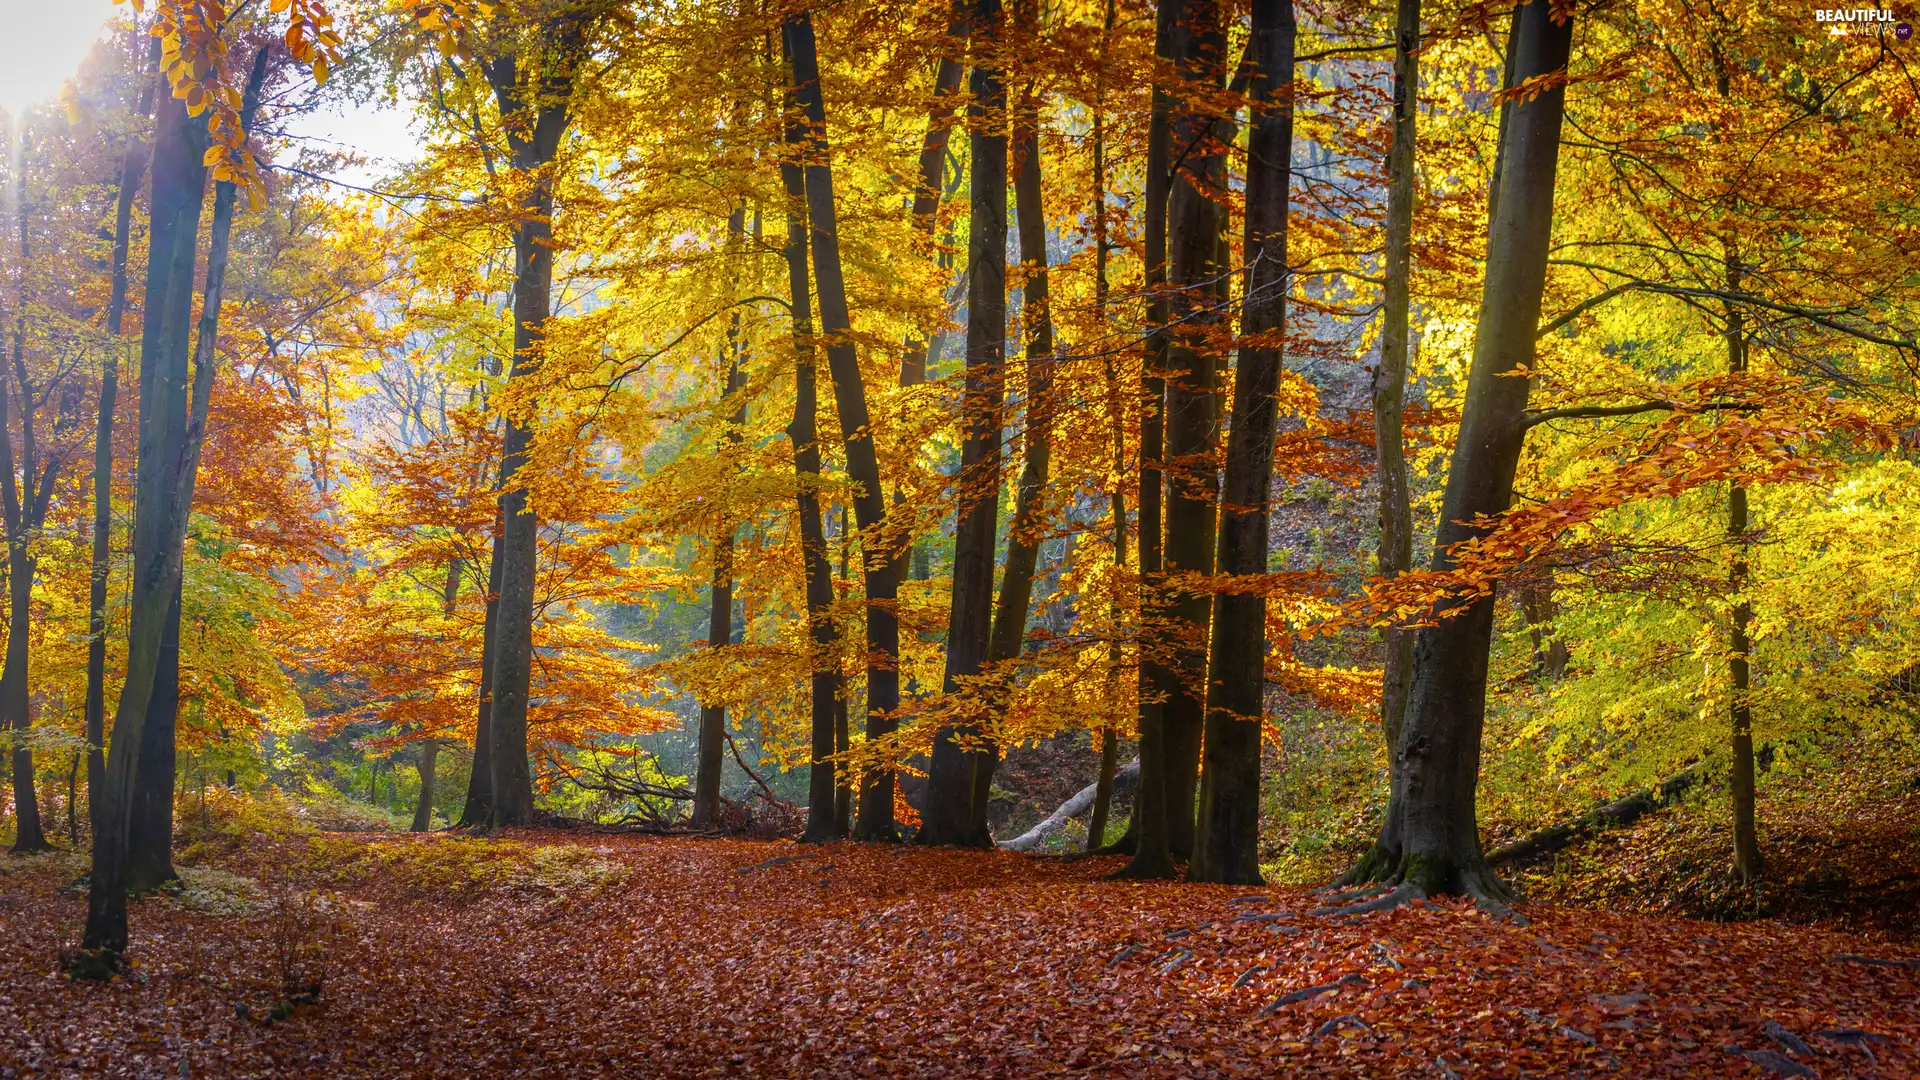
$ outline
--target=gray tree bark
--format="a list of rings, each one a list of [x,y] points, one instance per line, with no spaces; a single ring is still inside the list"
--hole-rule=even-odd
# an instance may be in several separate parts
[[[520,57],[511,53],[489,59],[484,68],[505,125],[514,170],[532,178],[520,204],[515,229],[514,353],[509,372],[509,384],[530,382],[539,369],[547,321],[550,317],[553,274],[552,222],[554,209],[552,165],[571,120],[569,108],[575,69],[585,55],[589,12],[571,8],[550,21],[541,37],[543,56],[523,68]],[[499,480],[501,574],[496,619],[489,725],[491,825],[526,825],[533,813],[528,724],[538,538],[537,519],[519,472],[526,465],[533,440],[534,418],[508,415]]]
[[[980,675],[988,661],[992,629],[994,569],[1000,488],[1003,380],[1005,367],[1007,208],[1007,98],[1001,71],[977,62],[971,71],[969,108],[971,208],[967,273],[969,284],[964,406],[965,435],[955,486],[958,500],[944,692],[971,709],[945,726],[935,735],[920,843],[988,846],[983,807],[975,814],[976,779],[984,757],[986,701],[961,692],[963,680]],[[990,57],[1003,39],[1000,0],[976,0],[970,26],[975,48]]]
[[[854,348],[839,244],[834,189],[816,44],[810,13],[802,10],[787,17],[782,31],[789,57],[791,83],[808,125],[805,185],[816,290],[849,474],[857,487],[853,508],[862,536],[862,557],[866,599],[867,688],[866,731],[869,741],[883,740],[896,730],[899,699],[897,596],[894,549],[900,539],[890,533],[865,388]],[[893,814],[894,770],[881,767],[861,776],[856,839],[880,841],[898,840]]]
[[[1565,88],[1557,84],[1511,104],[1501,135],[1503,146],[1481,308],[1461,425],[1435,538],[1434,569],[1451,568],[1453,546],[1486,533],[1476,521],[1506,511],[1524,438],[1529,380],[1513,373],[1532,364],[1545,278]],[[1465,894],[1498,904],[1509,893],[1486,862],[1477,833],[1476,798],[1495,598],[1488,594],[1444,600],[1434,623],[1418,631],[1414,675],[1397,759],[1403,780],[1398,805],[1388,811],[1399,818],[1382,833],[1398,840],[1398,850],[1375,851],[1367,877],[1400,886],[1376,903],[1386,905],[1423,895]],[[1513,85],[1565,69],[1572,39],[1572,16],[1556,22],[1547,0],[1532,0],[1515,12]]]
[[[126,679],[118,702],[96,823],[83,949],[98,960],[76,964],[76,973],[98,977],[116,970],[127,943],[127,867],[136,777],[148,707],[153,695],[167,613],[180,586],[184,539],[214,378],[213,332],[205,318],[189,372],[193,279],[206,170],[202,162],[207,143],[206,124],[189,119],[181,99],[166,97],[160,105],[154,147],[149,262],[142,344],[140,432],[136,477],[132,594]],[[217,230],[209,254],[207,308],[217,321],[226,253],[223,233]],[[260,50],[242,107],[243,129],[256,109],[267,50]],[[216,185],[216,212],[224,201],[230,221],[235,186],[225,182]]]
[[[1218,883],[1261,884],[1257,852],[1266,655],[1266,600],[1260,593],[1222,592],[1214,596],[1200,808],[1190,879]],[[1244,249],[1247,264],[1240,331],[1245,338],[1284,329],[1290,280],[1287,257],[1292,138],[1295,21],[1292,0],[1254,0],[1249,53],[1252,71]],[[1284,358],[1280,347],[1255,343],[1241,347],[1225,469],[1218,554],[1219,573],[1238,578],[1268,572],[1269,513],[1277,416],[1276,395]]]

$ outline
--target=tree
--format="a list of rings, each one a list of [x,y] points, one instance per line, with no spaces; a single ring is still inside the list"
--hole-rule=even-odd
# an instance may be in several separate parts
[[[1166,288],[1168,201],[1173,158],[1171,125],[1177,98],[1156,76],[1153,88],[1146,158],[1143,258],[1148,325],[1142,380],[1143,415],[1141,420],[1137,540],[1140,589],[1141,658],[1138,679],[1138,724],[1141,757],[1140,788],[1128,832],[1132,835],[1133,856],[1120,875],[1132,878],[1172,878],[1169,795],[1171,787],[1163,699],[1172,677],[1147,636],[1147,628],[1162,618],[1158,580],[1163,568],[1162,534],[1167,330],[1170,314]],[[1184,25],[1186,0],[1164,0],[1156,8],[1155,58],[1167,62],[1185,55],[1188,33]]]
[[[1174,111],[1171,129],[1173,143],[1184,151],[1174,171],[1167,209],[1171,311],[1167,361],[1166,436],[1167,444],[1166,565],[1174,573],[1210,578],[1215,569],[1218,431],[1218,355],[1210,331],[1223,318],[1212,292],[1224,269],[1219,240],[1225,220],[1219,193],[1225,190],[1223,121],[1192,98]],[[1191,857],[1195,838],[1195,801],[1207,685],[1208,636],[1212,604],[1206,593],[1187,584],[1174,584],[1168,598],[1167,649],[1172,659],[1161,715],[1169,847],[1177,857]],[[1210,0],[1190,0],[1185,9],[1186,39],[1175,68],[1194,95],[1217,90],[1224,84],[1226,39],[1218,6]]]
[[[994,567],[999,508],[1006,309],[1007,185],[1006,92],[996,53],[1002,47],[999,0],[981,0],[973,12],[971,44],[974,51],[969,101],[971,211],[969,228],[966,383],[963,412],[966,433],[955,483],[958,505],[944,692],[958,694],[963,684],[978,677],[987,663],[992,632]],[[943,729],[935,736],[921,843],[987,846],[984,806],[976,807],[976,777],[983,768],[991,775],[990,750],[982,749],[982,719],[978,712]]]
[[[522,187],[515,228],[514,349],[507,385],[525,390],[541,363],[545,328],[552,308],[553,260],[554,164],[570,123],[569,102],[587,47],[587,36],[602,5],[570,2],[555,5],[518,45],[488,59],[483,65],[505,128],[511,164]],[[534,438],[533,402],[516,402],[509,410],[499,481],[502,530],[499,542],[501,569],[496,614],[488,717],[491,825],[525,825],[532,819],[533,801],[527,727],[536,564],[537,518],[521,473]]]
[[[176,733],[180,694],[180,630],[184,565],[166,615],[133,790],[132,826],[128,836],[127,883],[131,891],[147,892],[178,876],[171,863],[176,762]],[[210,398],[217,365],[217,344],[238,187],[233,180],[222,180],[215,184],[214,212],[210,226],[206,277],[194,348],[195,394]],[[243,138],[251,129],[268,69],[268,48],[258,49],[243,96],[239,127]],[[207,408],[199,405],[197,415],[205,417]],[[190,495],[191,477],[185,482]]]
[[[1291,0],[1263,0],[1254,7],[1249,53],[1254,69],[1248,88],[1251,104],[1244,248],[1246,263],[1239,358],[1223,485],[1218,564],[1223,580],[1215,597],[1199,815],[1190,879],[1232,884],[1261,884],[1258,854],[1260,767],[1264,728],[1267,646],[1265,593],[1232,580],[1263,576],[1268,570],[1269,519],[1282,349],[1259,338],[1284,330],[1288,289],[1287,224],[1292,153],[1292,99],[1295,23]]]
[[[1532,363],[1545,281],[1568,60],[1573,26],[1571,12],[1555,12],[1548,0],[1533,0],[1515,11],[1512,101],[1500,134],[1500,159],[1481,308],[1458,443],[1450,467],[1435,540],[1434,570],[1451,569],[1455,547],[1488,533],[1488,519],[1507,510],[1527,426],[1528,369]],[[1496,905],[1510,894],[1485,862],[1477,830],[1476,795],[1486,702],[1488,653],[1493,631],[1494,597],[1488,589],[1442,601],[1434,624],[1418,631],[1413,679],[1401,739],[1394,752],[1401,775],[1400,797],[1381,836],[1400,847],[1370,854],[1370,879],[1391,883],[1395,891],[1368,904],[1387,907],[1413,897],[1462,893]]]
[[[27,338],[31,249],[27,181],[30,140],[15,117],[13,134],[17,144],[15,197],[19,275],[9,370],[0,373],[0,522],[4,522],[7,547],[8,617],[4,669],[0,671],[0,728],[10,731],[12,778],[17,826],[14,853],[50,851],[40,820],[31,742],[32,713],[28,686],[32,596],[38,561],[36,540],[47,519],[56,483],[78,444],[67,437],[74,427],[71,409],[62,409],[56,393],[74,370],[80,352],[70,348],[40,364],[39,378],[29,368]],[[21,437],[16,455],[13,432],[15,411]],[[51,414],[45,427],[39,425],[43,410]]]
[[[808,265],[807,182],[801,161],[807,144],[806,117],[790,82],[780,171],[786,198],[787,235],[783,253],[787,267],[795,386],[794,409],[787,433],[793,449],[796,503],[808,637],[807,667],[810,728],[809,812],[803,842],[822,843],[846,835],[838,803],[837,768],[839,701],[844,689],[838,670],[828,665],[836,634],[830,610],[833,590],[818,492],[821,464],[817,430],[817,391]]]
[[[127,944],[126,902],[136,780],[149,706],[154,698],[165,628],[181,576],[184,538],[212,379],[211,367],[193,369],[191,388],[188,381],[193,275],[206,172],[207,127],[193,120],[182,97],[163,98],[158,111],[152,167],[150,246],[143,318],[139,453],[135,503],[134,577],[126,679],[119,697],[97,814],[83,948],[102,958],[101,973],[113,972]]]
[[[1380,497],[1377,574],[1389,579],[1413,569],[1413,528],[1409,470],[1406,456],[1404,428],[1409,346],[1416,141],[1419,85],[1417,50],[1421,40],[1420,0],[1399,0],[1396,7],[1392,94],[1392,132],[1387,164],[1387,212],[1379,360],[1371,384]],[[1390,803],[1400,783],[1397,753],[1413,671],[1414,631],[1389,625],[1380,630],[1385,649],[1380,704],[1382,731],[1388,748]],[[1383,835],[1379,850],[1396,849],[1398,840]],[[1393,828],[1397,818],[1388,814],[1384,824]]]
[[[696,825],[709,825],[719,817],[723,742],[727,738],[725,706],[701,704],[693,819]],[[728,521],[714,543],[708,640],[710,649],[732,644],[734,523]],[[730,418],[721,434],[719,452],[723,458],[740,442],[740,428],[747,422],[742,367],[744,344],[741,340],[737,307],[730,319],[727,354],[729,361],[721,400],[736,402]],[[745,239],[745,206],[740,204],[728,217],[729,234],[736,247]]]
[[[861,555],[866,593],[867,687],[866,735],[871,742],[893,734],[899,699],[897,589],[886,508],[863,379],[852,339],[845,280],[841,262],[833,174],[826,131],[826,112],[811,14],[803,10],[788,16],[783,25],[783,38],[789,59],[790,81],[807,126],[808,153],[804,167],[811,249],[820,316],[850,478],[857,487],[853,500],[855,518],[862,535]],[[893,811],[894,773],[888,769],[870,769],[861,777],[855,838],[866,840],[897,840]]]
[[[104,781],[107,592],[110,575],[112,536],[114,414],[117,406],[119,370],[118,350],[127,303],[133,209],[147,165],[148,145],[135,134],[130,134],[122,152],[110,262],[111,285],[104,326],[109,337],[98,398],[93,471],[93,506],[84,728],[88,752],[87,772],[91,814]],[[151,114],[161,55],[159,40],[150,38],[148,67],[134,115],[142,122]]]

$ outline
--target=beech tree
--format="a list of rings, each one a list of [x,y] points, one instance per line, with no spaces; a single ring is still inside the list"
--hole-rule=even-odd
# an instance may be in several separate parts
[[[989,657],[1000,484],[1003,380],[1006,350],[1007,149],[1007,95],[997,53],[1004,48],[999,0],[981,0],[972,11],[970,45],[974,52],[969,101],[971,208],[967,265],[968,313],[964,414],[966,429],[955,486],[958,502],[951,611],[947,639],[944,692],[952,694],[980,674]],[[945,729],[935,737],[921,840],[926,843],[986,846],[984,806],[976,813],[976,777],[982,768],[991,771],[978,709],[973,719]]]
[[[840,251],[833,174],[825,131],[826,113],[811,15],[803,10],[788,17],[783,26],[792,87],[808,128],[808,152],[804,168],[812,262],[821,322],[850,478],[857,487],[853,500],[855,519],[862,534],[861,555],[866,596],[867,683],[866,732],[870,741],[892,735],[899,701],[897,585],[890,545],[898,541],[890,533],[864,382],[855,353]],[[867,769],[860,778],[856,839],[895,840],[893,770]]]
[[[1512,98],[1500,130],[1499,161],[1482,303],[1458,444],[1452,460],[1434,543],[1433,569],[1451,568],[1455,547],[1488,533],[1487,519],[1508,509],[1527,426],[1528,369],[1533,359],[1546,275],[1573,19],[1544,0],[1534,0],[1516,9],[1512,45]],[[1414,675],[1399,741],[1393,750],[1401,780],[1379,847],[1368,855],[1364,878],[1394,885],[1393,892],[1360,906],[1389,906],[1413,897],[1462,893],[1498,906],[1510,893],[1484,861],[1475,804],[1486,703],[1488,654],[1493,630],[1494,597],[1489,589],[1443,601],[1434,624],[1418,631]]]
[[[1195,880],[1249,885],[1262,882],[1257,850],[1261,755],[1266,681],[1266,599],[1257,586],[1242,593],[1230,579],[1214,598],[1198,829],[1189,876]],[[1287,234],[1292,147],[1292,100],[1295,24],[1291,0],[1265,0],[1254,7],[1249,52],[1254,70],[1248,84],[1252,110],[1249,127],[1244,290],[1240,317],[1243,340],[1285,329],[1288,287]],[[1218,563],[1223,575],[1250,577],[1267,573],[1270,503],[1282,349],[1263,341],[1240,346],[1223,488]]]

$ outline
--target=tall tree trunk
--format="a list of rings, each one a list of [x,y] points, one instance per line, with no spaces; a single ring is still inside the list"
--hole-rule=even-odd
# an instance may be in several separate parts
[[[1515,371],[1531,367],[1544,286],[1565,89],[1556,84],[1530,98],[1512,102],[1501,135],[1500,173],[1478,327],[1458,440],[1440,513],[1432,566],[1439,571],[1452,567],[1454,545],[1485,534],[1485,528],[1468,523],[1506,511],[1524,438],[1529,380]],[[1402,779],[1397,823],[1382,834],[1398,837],[1400,850],[1380,853],[1370,877],[1400,885],[1382,904],[1422,895],[1468,894],[1497,904],[1508,892],[1485,861],[1477,831],[1476,798],[1495,598],[1490,594],[1443,601],[1434,623],[1418,631],[1413,678],[1398,756]],[[1560,72],[1567,64],[1572,35],[1571,15],[1556,23],[1547,0],[1532,0],[1516,11],[1512,85]]]
[[[0,477],[8,562],[8,635],[0,681],[0,729],[12,732],[10,761],[16,820],[16,840],[11,851],[17,854],[49,850],[38,807],[34,768],[29,742],[31,716],[28,680],[31,595],[37,560],[30,543],[38,522],[34,520],[35,479],[39,464],[34,443],[34,394],[23,360],[26,297],[23,276],[13,341],[12,372],[0,372]],[[10,379],[17,374],[23,447],[17,467],[13,450]],[[21,261],[26,263],[27,232],[24,173],[18,194]]]
[[[133,892],[147,892],[179,877],[171,862],[177,758],[176,749],[179,696],[180,635],[184,566],[182,574],[173,581],[174,594],[167,614],[133,790],[133,815],[128,840],[127,886]],[[203,299],[194,346],[194,416],[205,417],[201,397],[210,395],[216,369],[219,320],[230,248],[231,227],[237,201],[237,187],[229,181],[216,185]],[[257,104],[266,71],[268,53],[264,47],[257,54],[244,98]],[[182,514],[190,514],[190,495],[195,480],[190,472],[182,483],[189,496]],[[254,109],[243,110],[242,131],[250,133]]]
[[[701,704],[692,822],[697,827],[707,827],[718,821],[720,805],[720,784],[726,737],[726,713],[724,705]],[[731,644],[732,631],[734,526],[730,521],[725,523],[714,544],[708,639],[710,649]],[[726,422],[717,447],[724,456],[740,442],[740,431],[746,420],[746,398],[741,394],[744,384],[739,316],[736,308],[728,332],[729,363],[722,400],[737,399],[736,407]],[[745,203],[741,203],[729,216],[729,234],[737,249],[745,238]]]
[[[106,615],[111,556],[113,431],[119,379],[118,345],[126,309],[132,212],[147,164],[148,146],[136,136],[131,136],[122,156],[111,259],[111,284],[105,324],[109,343],[104,363],[98,408],[93,469],[94,504],[84,731],[87,744],[87,768],[90,826],[97,830],[92,818],[104,779]],[[138,116],[143,119],[151,113],[161,47],[160,39],[153,38],[149,50],[149,69],[139,100]]]
[[[1258,592],[1221,592],[1215,596],[1198,832],[1190,874],[1192,880],[1234,884],[1261,884],[1257,850],[1267,642],[1265,596]],[[1243,338],[1284,329],[1289,280],[1287,255],[1294,64],[1295,21],[1292,0],[1254,0],[1249,55],[1252,65],[1244,250],[1246,262],[1241,328]],[[1217,568],[1223,576],[1250,577],[1267,573],[1272,470],[1277,422],[1276,398],[1283,361],[1282,349],[1266,343],[1241,346],[1224,478]]]
[[[496,514],[490,551],[477,696],[475,738],[467,793],[457,828],[484,828],[491,824],[493,811],[491,718],[493,702],[493,666],[498,626],[499,599],[503,566],[504,521]]]
[[[1091,213],[1094,245],[1096,326],[1104,328],[1107,320],[1109,241],[1107,217],[1106,130],[1105,97],[1109,43],[1116,19],[1115,0],[1105,0],[1098,61],[1092,129],[1092,165],[1093,195]],[[1113,568],[1117,577],[1127,565],[1126,514],[1122,482],[1125,472],[1125,415],[1118,372],[1112,354],[1103,356],[1113,445],[1113,479],[1109,497]],[[1090,852],[1104,847],[1118,757],[1118,731],[1111,722],[1102,725],[1094,800],[1090,816],[1086,848]],[[1122,646],[1117,638],[1108,643],[1108,700],[1117,700],[1122,664]],[[1111,612],[1114,627],[1119,627],[1123,610],[1116,596]]]
[[[1387,164],[1387,203],[1381,349],[1372,383],[1379,503],[1378,575],[1393,578],[1412,569],[1412,525],[1409,472],[1404,445],[1404,405],[1409,362],[1411,248],[1417,129],[1418,64],[1421,18],[1421,0],[1398,0],[1393,79],[1393,125]],[[1380,714],[1389,763],[1389,805],[1396,805],[1401,784],[1397,753],[1413,671],[1414,632],[1410,628],[1383,627],[1384,664]],[[1373,852],[1382,853],[1399,850],[1396,815],[1386,815]],[[1373,872],[1368,857],[1347,876],[1357,880]]]
[[[5,373],[0,373],[0,481],[8,557],[8,640],[0,676],[0,730],[10,729],[13,734],[11,760],[16,816],[15,854],[50,850],[39,811],[30,737],[32,719],[29,686],[32,585],[38,563],[31,544],[44,523],[54,484],[65,460],[55,448],[42,455],[37,444],[35,390],[25,359],[26,308],[29,300],[25,267],[31,262],[26,181],[26,136],[18,135],[21,145],[16,199],[18,250],[21,272],[12,348],[11,376],[17,380],[20,410],[21,452],[16,473]]]
[[[523,71],[519,56],[510,54],[489,60],[485,69],[505,125],[514,169],[529,179],[515,228],[514,351],[508,385],[529,383],[538,371],[551,309],[554,191],[552,165],[569,124],[574,69],[585,51],[586,13],[571,10],[544,27],[542,58]],[[490,723],[492,825],[524,825],[531,819],[533,808],[528,728],[538,537],[537,519],[520,471],[527,462],[533,438],[534,416],[508,415],[498,484],[502,519],[500,588],[496,615]]]
[[[955,485],[958,501],[944,693],[969,705],[969,712],[955,717],[935,735],[920,842],[988,847],[983,812],[976,830],[974,805],[985,705],[963,689],[965,681],[981,674],[988,659],[999,504],[1006,313],[1007,185],[1007,100],[1001,72],[993,65],[1002,34],[1000,0],[976,0],[971,28],[974,48],[981,51],[971,70],[969,110],[971,210],[967,275],[969,283],[964,419],[966,428]]]
[[[1731,615],[1729,659],[1731,683],[1731,769],[1730,782],[1732,801],[1733,871],[1742,884],[1751,886],[1758,881],[1764,868],[1757,837],[1756,804],[1756,769],[1752,733],[1752,713],[1749,695],[1751,676],[1751,642],[1749,629],[1753,614],[1751,602],[1745,593],[1751,573],[1746,548],[1750,526],[1747,488],[1736,481],[1729,490],[1728,534],[1733,553],[1730,587],[1735,603]],[[1729,373],[1737,376],[1746,373],[1748,348],[1742,309],[1729,302],[1726,313],[1726,337]],[[1737,294],[1742,286],[1742,268],[1730,253],[1726,260],[1727,290]]]
[[[1020,656],[1025,638],[1044,523],[1042,501],[1050,477],[1051,432],[1054,414],[1053,386],[1056,366],[1048,284],[1047,225],[1044,211],[1037,100],[1030,85],[1014,118],[1016,222],[1024,274],[1022,320],[1025,332],[1024,361],[1027,377],[1022,467],[988,653],[991,663],[1010,663]],[[1000,756],[1000,748],[990,739],[977,755],[970,831],[983,842],[990,842],[986,819],[992,781]],[[1016,8],[1023,37],[1038,36],[1037,15],[1032,0],[1024,0]]]
[[[1156,81],[1150,107],[1143,235],[1148,331],[1142,388],[1138,515],[1138,567],[1140,583],[1140,652],[1138,724],[1141,763],[1140,784],[1129,829],[1133,856],[1118,876],[1136,879],[1173,877],[1167,799],[1169,782],[1162,698],[1174,677],[1164,663],[1158,641],[1160,621],[1165,617],[1161,598],[1162,528],[1167,339],[1170,310],[1166,289],[1167,222],[1173,156],[1171,122],[1177,98],[1173,90]],[[1186,51],[1186,0],[1161,0],[1157,8],[1155,57],[1166,63]]]
[[[817,387],[808,265],[808,230],[805,174],[801,163],[807,134],[789,90],[786,149],[779,166],[786,196],[787,234],[784,255],[787,264],[795,362],[795,411],[787,432],[793,448],[796,476],[796,494],[809,632],[810,773],[807,826],[801,840],[805,843],[823,843],[846,836],[846,823],[839,805],[838,769],[835,762],[841,685],[837,667],[830,666],[835,637],[831,611],[833,588],[818,491],[821,462],[817,433]]]
[[[922,141],[911,213],[930,246],[936,240],[941,199],[947,192],[944,182],[952,123],[964,66],[951,51],[963,46],[968,33],[965,3],[956,3],[948,32],[948,50],[939,57],[935,78],[934,95]],[[914,327],[905,340],[899,382],[902,388],[925,384],[930,361],[937,353]],[[926,546],[907,537],[901,545],[894,568],[896,579],[926,580],[931,574]],[[950,257],[941,251],[936,258],[941,270],[949,267]],[[919,688],[910,679],[905,691],[909,697],[917,697]],[[906,794],[924,801],[924,791],[907,790]],[[904,498],[897,486],[893,497],[897,506]],[[925,756],[917,756],[916,764],[924,768]],[[944,326],[933,335],[936,343],[944,332]],[[943,304],[943,312],[953,307],[951,302]],[[903,777],[903,788],[911,782]]]
[[[75,973],[97,976],[113,972],[127,945],[127,862],[137,764],[141,760],[146,716],[153,697],[167,615],[180,588],[184,542],[215,373],[214,347],[227,253],[227,230],[218,226],[223,206],[229,227],[236,191],[231,181],[216,184],[216,228],[212,231],[201,331],[188,376],[194,268],[205,181],[206,124],[189,118],[180,99],[168,97],[161,103],[155,138],[148,277],[143,325],[139,449],[136,470],[133,576],[126,680],[117,705],[92,856],[87,919],[81,945],[101,962],[80,962]],[[242,131],[250,130],[265,73],[267,50],[258,53],[242,104]]]
[[[853,341],[840,253],[835,199],[816,44],[810,13],[802,11],[789,15],[783,27],[795,95],[809,124],[805,177],[812,256],[821,322],[850,477],[857,487],[853,509],[863,537],[862,556],[866,597],[867,690],[866,731],[869,741],[878,741],[894,733],[899,702],[897,597],[894,551],[898,539],[890,534],[866,394]],[[894,769],[878,768],[861,777],[856,838],[864,840],[897,840],[893,815]]]
[[[1206,335],[1222,318],[1210,289],[1225,269],[1218,257],[1223,211],[1215,199],[1223,187],[1222,138],[1217,130],[1220,120],[1190,103],[1175,111],[1173,141],[1186,151],[1174,173],[1167,214],[1172,320],[1180,328],[1170,335],[1168,356],[1166,559],[1168,571],[1209,576],[1213,573],[1216,542],[1218,419],[1218,362]],[[1195,836],[1195,802],[1207,681],[1208,633],[1212,605],[1207,594],[1176,590],[1169,598],[1174,668],[1162,712],[1169,847],[1176,857],[1191,856]],[[1187,0],[1188,40],[1175,69],[1188,84],[1205,90],[1223,84],[1226,41],[1216,0]]]

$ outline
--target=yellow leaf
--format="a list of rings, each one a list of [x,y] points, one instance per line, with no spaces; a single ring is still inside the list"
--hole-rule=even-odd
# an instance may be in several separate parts
[[[209,146],[203,157],[202,166],[210,166],[222,161],[225,156],[225,147],[220,145]]]

